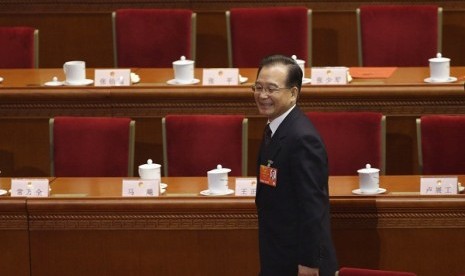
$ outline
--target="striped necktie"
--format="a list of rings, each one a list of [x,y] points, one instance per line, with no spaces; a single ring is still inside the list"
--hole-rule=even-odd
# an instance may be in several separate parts
[[[268,146],[270,144],[272,137],[271,138],[272,133],[271,129],[269,125],[270,124],[267,124],[264,131],[264,136],[263,138],[265,146]]]

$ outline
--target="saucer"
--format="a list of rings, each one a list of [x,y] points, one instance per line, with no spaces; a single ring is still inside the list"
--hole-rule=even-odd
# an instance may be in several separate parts
[[[46,86],[62,86],[64,83],[60,81],[50,81],[43,84]]]
[[[91,79],[86,79],[80,82],[72,82],[64,81],[64,85],[71,86],[80,86],[92,84],[94,81]]]
[[[209,190],[207,189],[208,190],[204,190],[200,192],[201,195],[208,196],[219,196],[233,194],[235,190],[229,189],[225,192],[223,193],[219,193],[211,194]]]
[[[370,195],[381,194],[386,192],[386,189],[382,188],[379,188],[376,192],[372,193],[364,193],[360,191],[362,190],[358,189],[352,190],[352,193],[359,195]]]
[[[437,81],[433,80],[430,78],[428,78],[424,79],[424,82],[431,83],[448,83],[457,81],[457,78],[455,77],[449,77],[447,80],[443,81]]]
[[[302,81],[302,85],[311,83],[311,79],[309,78],[303,78]]]
[[[160,188],[162,189],[166,189],[168,185],[164,183],[160,183]]]
[[[248,80],[248,78],[246,77],[242,77],[240,74],[239,76],[239,80],[240,84],[246,83]]]
[[[461,186],[458,187],[458,192],[461,193],[465,190],[465,187]]]
[[[6,190],[0,189],[0,196],[7,194],[9,192]]]
[[[166,192],[166,189],[161,188],[160,190],[160,194],[162,194]]]
[[[3,77],[0,77],[0,83],[3,82],[4,78],[3,80]]]
[[[167,84],[172,85],[187,85],[196,84],[200,82],[200,80],[198,79],[194,79],[189,83],[180,83],[175,80],[176,79],[172,79],[167,81]]]

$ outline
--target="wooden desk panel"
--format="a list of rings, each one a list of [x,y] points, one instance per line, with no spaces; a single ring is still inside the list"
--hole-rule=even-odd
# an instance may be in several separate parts
[[[207,187],[207,177],[193,178],[162,178],[163,182],[168,184],[167,193],[157,198],[120,198],[122,178],[63,178],[51,179],[51,198],[20,198],[0,197],[1,235],[7,238],[0,246],[3,252],[12,252],[1,258],[2,266],[19,275],[181,275],[189,271],[189,275],[256,275],[258,271],[257,219],[253,197],[238,198],[233,196],[211,197],[200,196],[199,192]],[[420,176],[380,176],[381,187],[387,188],[387,193],[375,196],[358,196],[350,192],[358,186],[358,177],[330,177],[330,195],[333,235],[340,265],[411,271],[421,275],[458,275],[463,269],[462,257],[465,253],[463,232],[465,227],[465,202],[463,194],[450,196],[422,196],[418,195]],[[30,254],[31,270],[18,271],[18,260],[27,260]],[[2,178],[0,182],[0,188],[9,189],[9,179]],[[229,179],[230,188],[234,187],[234,178]],[[17,222],[11,223],[12,213]],[[463,182],[465,177],[460,175],[459,180]],[[29,268],[25,262],[21,267]],[[10,262],[9,255],[16,262]]]
[[[164,179],[168,186],[166,195],[156,198],[120,198],[122,180],[118,178],[82,179],[59,179],[52,183],[52,193],[68,194],[87,193],[91,198],[56,198],[29,200],[31,239],[31,269],[34,275],[79,275],[252,275],[258,274],[257,233],[257,225],[254,202],[251,198],[236,198],[232,197],[212,198],[198,196],[198,192],[206,188],[206,178],[184,178]]]
[[[215,197],[199,196],[198,192],[206,188],[206,178],[162,178],[168,184],[167,193],[157,198],[121,198],[117,196],[121,188],[121,178],[58,178],[52,182],[52,197],[47,199],[28,199],[31,247],[31,269],[34,275],[59,275],[66,271],[67,275],[100,275],[104,274],[121,275],[182,275],[187,269],[190,275],[256,275],[258,270],[257,233],[255,205],[251,197],[239,198],[231,196]],[[465,227],[465,204],[464,195],[446,196],[418,196],[420,176],[381,176],[380,184],[389,192],[375,196],[360,196],[351,194],[351,190],[357,188],[358,177],[330,177],[331,207],[333,234],[340,265],[411,271],[423,276],[442,275],[457,275],[463,267],[462,257],[465,253],[463,232]],[[73,194],[87,193],[89,197],[64,198]],[[234,186],[234,178],[230,178],[230,187]]]
[[[6,195],[0,197],[0,239],[0,275],[12,275],[25,276],[30,275],[30,263],[29,259],[30,255],[29,246],[28,219],[27,215],[26,202],[25,198],[12,198]],[[9,179],[0,178],[0,189],[7,190],[10,188]]]

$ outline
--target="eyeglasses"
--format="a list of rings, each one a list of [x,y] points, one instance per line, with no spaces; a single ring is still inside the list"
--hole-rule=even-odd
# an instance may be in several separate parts
[[[270,95],[278,92],[281,90],[286,89],[288,90],[292,88],[282,87],[265,87],[256,84],[251,87],[253,92],[258,94],[265,93],[268,95]]]

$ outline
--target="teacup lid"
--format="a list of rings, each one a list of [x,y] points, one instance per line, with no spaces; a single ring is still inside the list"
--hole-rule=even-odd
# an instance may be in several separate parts
[[[139,166],[139,168],[144,169],[151,169],[160,168],[161,166],[162,165],[153,163],[152,159],[148,159],[146,164],[143,164]]]
[[[448,58],[442,57],[442,54],[441,53],[437,53],[436,57],[435,58],[431,58],[430,57],[429,62],[446,62],[450,61],[450,58]]]
[[[227,168],[223,168],[222,165],[218,164],[216,169],[213,169],[207,172],[211,174],[223,173],[227,173],[231,171],[231,169]]]
[[[379,169],[375,168],[371,168],[371,165],[370,164],[366,164],[366,167],[361,169],[357,170],[358,173],[375,173],[380,171]]]
[[[194,61],[186,59],[186,57],[185,56],[181,56],[180,59],[181,60],[174,61],[173,64],[176,65],[185,65],[192,64]]]
[[[297,59],[297,56],[296,55],[292,55],[292,59],[293,59],[298,63],[305,63],[305,61],[301,59]]]

